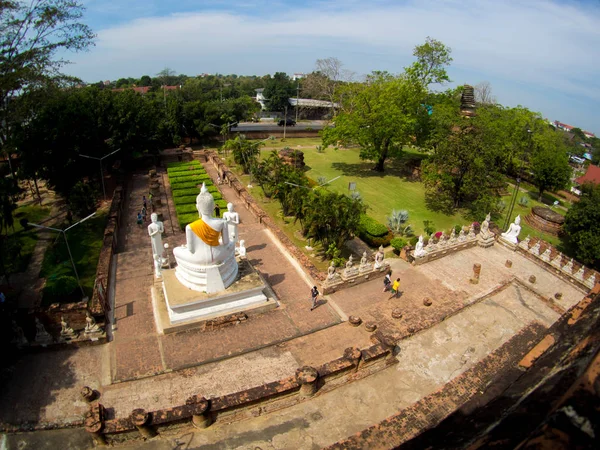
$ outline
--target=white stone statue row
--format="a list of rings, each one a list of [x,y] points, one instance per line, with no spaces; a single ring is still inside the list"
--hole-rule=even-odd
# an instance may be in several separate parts
[[[343,273],[344,278],[348,278],[370,271],[379,269],[385,265],[384,260],[384,253],[383,246],[380,246],[375,256],[374,261],[371,265],[368,261],[367,251],[364,251],[358,267],[354,267],[353,255],[350,255],[348,260],[346,263]],[[341,274],[337,273],[333,260],[328,268],[327,281],[332,281],[340,277]]]
[[[584,278],[585,274],[585,268],[583,265],[574,273],[574,261],[572,258],[565,264],[563,264],[564,256],[562,253],[558,253],[554,258],[551,258],[551,248],[547,248],[544,252],[540,253],[541,247],[541,240],[538,240],[530,249],[529,246],[531,238],[529,234],[525,239],[518,244],[520,248],[543,261],[548,263],[552,266],[568,276],[583,283],[588,288],[593,288],[596,282],[597,274],[594,273],[586,279]]]
[[[416,258],[421,258],[427,255],[443,249],[471,241],[476,239],[476,237],[473,225],[471,225],[467,234],[463,227],[457,236],[454,228],[448,238],[443,231],[442,233],[437,243],[436,243],[430,238],[426,246],[424,245],[423,236],[420,236],[412,255]]]

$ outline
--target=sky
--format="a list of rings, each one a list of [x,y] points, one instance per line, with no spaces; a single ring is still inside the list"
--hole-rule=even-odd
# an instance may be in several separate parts
[[[64,71],[89,82],[147,75],[153,76],[166,67],[190,76],[206,73],[262,75],[279,71],[289,73],[311,73],[318,58],[335,57],[359,77],[377,69],[398,73],[413,62],[412,50],[429,36],[441,41],[452,49],[453,62],[447,70],[453,82],[449,86],[489,81],[499,103],[508,106],[523,105],[547,117],[600,134],[600,4],[597,0],[580,1],[520,0],[436,0],[361,0],[298,1],[202,0],[82,0],[87,9],[83,19],[97,34],[96,45],[87,52],[66,55],[72,63]]]

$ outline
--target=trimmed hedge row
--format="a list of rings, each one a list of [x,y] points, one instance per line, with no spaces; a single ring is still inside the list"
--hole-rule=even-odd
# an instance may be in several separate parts
[[[193,161],[177,162],[173,162],[168,164],[167,166],[167,170],[169,169],[181,167],[197,166],[202,167],[199,161],[195,160],[191,160]]]
[[[367,244],[372,247],[388,246],[393,238],[393,234],[389,228],[372,218],[366,215],[362,215],[360,221],[358,231],[358,236]]]
[[[174,177],[169,177],[171,182],[176,184],[182,182],[196,182],[201,183],[210,180],[210,176],[205,174],[206,175],[197,175],[194,174],[190,175],[185,175]]]
[[[206,174],[206,171],[202,168],[198,167],[194,167],[192,166],[187,170],[183,170],[183,168],[168,169],[168,173],[169,177],[174,178],[172,177],[177,177],[188,174]]]
[[[171,190],[191,189],[195,189],[199,191],[202,183],[194,182],[178,182],[171,186]],[[217,187],[213,185],[208,181],[203,182],[206,186],[208,191],[212,193],[219,192]]]

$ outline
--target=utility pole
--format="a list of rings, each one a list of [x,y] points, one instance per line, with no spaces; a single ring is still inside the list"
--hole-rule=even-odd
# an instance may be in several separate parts
[[[287,106],[284,106],[284,133],[283,138],[285,141],[286,135],[287,117]]]
[[[297,84],[297,91],[296,108],[296,123],[298,122],[298,118],[299,100],[299,81]]]
[[[103,174],[103,160],[108,157],[121,150],[120,148],[100,158],[87,155],[83,155],[81,154],[78,156],[83,157],[89,159],[94,159],[99,161],[100,163],[100,169],[102,185],[104,199],[106,200],[106,195],[104,179]]]

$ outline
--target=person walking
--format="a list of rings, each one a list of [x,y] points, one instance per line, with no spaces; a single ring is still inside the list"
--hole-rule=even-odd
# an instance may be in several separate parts
[[[146,208],[147,208],[147,202],[145,194],[143,197],[143,207]]]
[[[400,284],[400,278],[397,278],[394,282],[392,286],[392,297],[390,297],[390,298],[398,296]]]
[[[311,290],[311,294],[312,304],[311,311],[315,309],[317,305],[318,297],[320,294],[320,293],[317,288],[317,286],[313,286],[313,287]]]
[[[143,224],[143,217],[141,212],[138,212],[136,221],[139,227],[142,228]]]
[[[144,224],[147,220],[147,211],[145,201],[143,206],[141,212],[143,219]]]
[[[221,214],[220,211],[220,207],[217,205],[215,205],[215,217],[220,218]]]
[[[391,272],[388,272],[385,276],[383,282],[384,286],[383,293],[384,293],[389,290],[392,284],[391,277]]]

